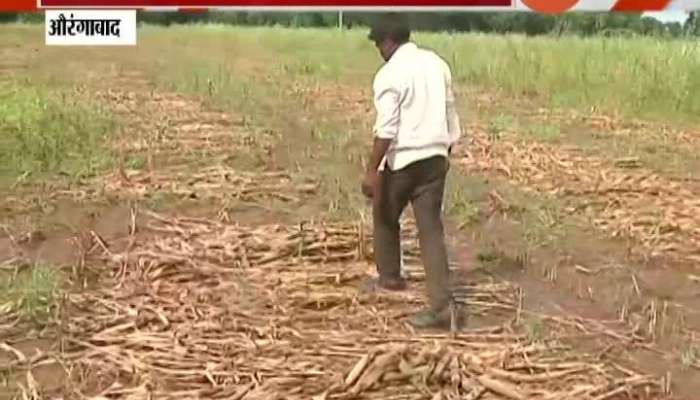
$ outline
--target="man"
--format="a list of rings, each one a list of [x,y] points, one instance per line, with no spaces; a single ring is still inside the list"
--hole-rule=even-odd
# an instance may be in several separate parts
[[[402,290],[407,287],[400,271],[401,258],[399,218],[409,201],[413,208],[417,224],[422,258],[425,270],[430,307],[411,318],[412,325],[421,328],[434,327],[446,323],[451,296],[449,285],[449,271],[441,215],[448,160],[453,145],[461,134],[459,119],[456,113],[449,66],[437,55],[410,42],[410,30],[402,14],[391,13],[381,17],[371,30],[369,37],[376,45],[385,63],[375,76],[373,87],[377,117],[374,129],[374,144],[362,185],[362,192],[373,200],[374,251],[379,277],[365,282],[365,290],[385,289],[390,290]]]

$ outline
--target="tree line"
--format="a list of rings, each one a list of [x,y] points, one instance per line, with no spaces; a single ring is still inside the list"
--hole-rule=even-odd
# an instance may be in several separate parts
[[[685,24],[675,23],[664,23],[637,13],[575,12],[555,16],[528,12],[415,12],[409,14],[413,27],[418,30],[431,31],[502,33],[519,33],[529,35],[578,35],[582,36],[603,35],[637,35],[667,37],[700,36],[700,18],[697,12],[692,12]],[[142,23],[163,25],[201,23],[215,23],[235,25],[304,27],[343,27],[348,28],[370,25],[377,14],[369,12],[345,12],[342,16],[337,12],[236,12],[224,11],[168,12],[139,11],[138,20]],[[44,19],[42,13],[0,13],[0,22],[40,22]]]
[[[687,35],[700,35],[700,22],[697,17],[696,13],[692,13],[686,23],[664,23],[653,18],[645,17],[638,13],[574,12],[555,16],[528,12],[416,12],[408,13],[414,28],[418,30],[431,31],[502,33],[519,33],[529,35],[556,35],[573,34],[582,36],[603,35],[637,35],[671,37],[677,37]],[[206,11],[195,13],[142,12],[139,16],[139,20],[146,23],[168,25],[173,24],[209,22],[236,25],[271,25],[295,27],[343,27],[348,28],[370,25],[377,14],[368,12],[344,12],[341,19],[339,12],[243,12]]]

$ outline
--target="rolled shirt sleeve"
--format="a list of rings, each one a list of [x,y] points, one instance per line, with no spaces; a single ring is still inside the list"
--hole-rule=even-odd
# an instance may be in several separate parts
[[[394,140],[398,134],[400,121],[400,101],[401,93],[399,88],[384,74],[380,71],[375,78],[373,86],[374,96],[374,103],[377,115],[375,124],[373,130],[376,138]]]

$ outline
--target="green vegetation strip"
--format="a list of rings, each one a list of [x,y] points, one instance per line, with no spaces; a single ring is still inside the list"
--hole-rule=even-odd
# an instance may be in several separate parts
[[[582,38],[573,36],[553,37],[529,37],[517,34],[497,35],[466,33],[417,33],[414,38],[418,44],[434,49],[451,64],[456,81],[466,85],[496,89],[511,95],[534,95],[554,106],[563,106],[583,110],[597,109],[606,112],[621,112],[630,117],[696,123],[700,114],[700,97],[694,95],[700,91],[700,49],[692,39],[669,40],[651,37],[604,37]],[[210,24],[164,28],[148,26],[140,30],[140,45],[160,55],[164,50],[157,44],[167,42],[176,46],[166,51],[180,54],[193,51],[201,65],[213,63],[217,68],[205,67],[192,72],[203,73],[209,68],[213,79],[231,69],[235,72],[226,79],[248,78],[249,74],[234,67],[242,62],[236,59],[245,53],[247,61],[258,60],[264,62],[267,68],[284,67],[291,79],[308,77],[370,87],[373,74],[381,63],[376,50],[366,38],[366,29],[341,31],[329,29],[252,28]],[[159,71],[165,73],[183,67],[178,63],[159,63]]]
[[[0,275],[0,311],[11,313],[16,313],[23,319],[42,325],[46,323],[51,315],[51,311],[60,282],[60,273],[56,268],[42,264],[35,264],[20,267],[8,274]]]
[[[91,174],[109,164],[110,159],[108,150],[105,145],[105,140],[113,128],[112,120],[104,111],[83,105],[72,93],[54,92],[47,89],[29,86],[7,85],[0,90],[0,182],[6,183],[29,177],[48,177],[63,175],[75,178]]]

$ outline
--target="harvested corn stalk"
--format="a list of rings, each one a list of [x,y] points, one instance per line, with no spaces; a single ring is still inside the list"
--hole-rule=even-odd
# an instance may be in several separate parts
[[[590,394],[617,396],[617,390],[659,390],[648,377],[610,367],[560,346],[528,343],[527,337],[499,327],[447,334],[414,335],[396,316],[415,311],[424,301],[420,290],[361,297],[354,287],[373,267],[359,258],[357,248],[370,239],[357,225],[243,226],[199,219],[171,219],[155,214],[141,214],[150,216],[149,224],[139,226],[146,239],[134,241],[127,253],[103,251],[107,265],[97,289],[71,294],[66,301],[71,311],[64,330],[71,357],[68,361],[72,388],[83,393],[89,386],[104,398],[143,398],[174,399],[189,398],[292,399],[330,399],[359,398],[422,399],[440,394],[441,398],[541,399],[566,394],[585,386]],[[506,283],[485,282],[457,288],[458,300],[472,312],[485,312],[509,320],[518,308],[518,288]]]

